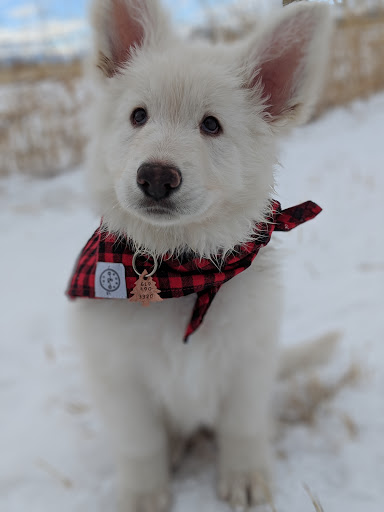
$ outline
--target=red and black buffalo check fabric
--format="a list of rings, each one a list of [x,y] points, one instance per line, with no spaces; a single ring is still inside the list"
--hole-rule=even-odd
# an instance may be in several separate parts
[[[211,260],[194,258],[188,259],[164,258],[159,266],[153,279],[161,292],[160,296],[164,299],[176,298],[192,294],[197,294],[197,298],[190,321],[185,334],[184,341],[188,339],[200,326],[212,302],[222,285],[249,267],[257,255],[260,249],[268,244],[274,231],[289,231],[303,223],[314,218],[321,212],[321,208],[313,202],[309,201],[282,211],[279,202],[273,201],[266,222],[255,225],[255,239],[238,248],[235,252],[226,259],[222,267],[217,267]],[[71,298],[95,298],[95,270],[98,262],[119,263],[124,264],[128,297],[132,291],[138,278],[132,267],[132,261],[134,253],[128,240],[123,241],[113,234],[102,232],[98,228],[82,251],[78,260],[66,294]],[[153,259],[142,258],[137,264],[142,272],[146,268],[149,274],[153,268]]]

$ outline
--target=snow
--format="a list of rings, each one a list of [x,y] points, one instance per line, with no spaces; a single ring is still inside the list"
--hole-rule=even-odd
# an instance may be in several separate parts
[[[361,367],[362,377],[354,385],[342,387],[334,397],[322,402],[317,409],[312,423],[281,424],[274,444],[276,452],[276,512],[309,512],[315,509],[302,485],[307,484],[320,501],[325,512],[382,512],[384,508],[384,324],[383,320],[384,246],[381,223],[384,157],[382,130],[384,122],[384,95],[379,95],[366,102],[358,102],[346,109],[338,109],[307,126],[295,130],[282,144],[279,197],[284,207],[312,198],[325,209],[317,219],[290,233],[279,233],[284,257],[286,306],[282,338],[285,344],[294,344],[336,329],[342,333],[341,343],[330,364],[319,372],[320,380],[327,383],[337,380],[354,360]],[[88,393],[77,351],[68,336],[66,320],[67,302],[63,293],[77,254],[99,222],[89,211],[81,172],[74,172],[46,181],[13,176],[0,181],[1,282],[0,399],[1,421],[0,454],[0,512],[56,512],[113,511],[115,479],[106,436]],[[202,443],[185,462],[174,480],[175,501],[174,512],[227,512],[229,508],[216,500],[214,489],[214,451],[210,444]],[[286,388],[305,388],[305,379],[284,384]]]

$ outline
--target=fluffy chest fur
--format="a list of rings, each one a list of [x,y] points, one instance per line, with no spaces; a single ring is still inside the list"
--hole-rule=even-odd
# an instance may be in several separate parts
[[[253,365],[255,357],[263,361],[264,351],[274,351],[279,327],[280,305],[279,272],[275,260],[273,247],[263,250],[258,259],[250,268],[223,286],[212,304],[203,324],[186,345],[181,342],[196,299],[194,295],[166,301],[146,308],[126,301],[91,300],[79,301],[71,306],[74,310],[76,335],[97,360],[97,365],[104,368],[100,379],[108,381],[118,373],[133,375],[150,389],[153,399],[179,429],[189,433],[200,425],[214,426],[218,418],[218,409],[237,370],[237,365]],[[104,367],[102,361],[108,362]]]

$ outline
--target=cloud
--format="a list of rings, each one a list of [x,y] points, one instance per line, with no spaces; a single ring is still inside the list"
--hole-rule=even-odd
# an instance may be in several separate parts
[[[89,38],[86,21],[83,19],[59,20],[56,19],[44,20],[44,24],[35,24],[27,29],[21,30],[17,28],[0,28],[0,58],[25,57],[32,57],[48,55],[69,55],[82,53],[86,49]]]
[[[30,18],[36,17],[39,15],[39,11],[35,3],[27,3],[11,9],[7,11],[7,16],[12,19],[19,20],[24,20]]]

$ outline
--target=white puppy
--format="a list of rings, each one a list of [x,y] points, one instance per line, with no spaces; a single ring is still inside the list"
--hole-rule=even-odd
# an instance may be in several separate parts
[[[89,183],[105,228],[157,259],[170,254],[225,260],[225,256],[253,237],[255,224],[263,220],[273,193],[276,137],[284,129],[307,119],[313,107],[325,67],[330,25],[327,7],[319,4],[299,4],[286,8],[246,40],[227,47],[181,41],[168,24],[168,18],[156,0],[93,0],[93,16],[97,94],[89,163]],[[75,335],[84,351],[98,404],[106,421],[119,465],[119,512],[159,512],[169,509],[169,464],[171,439],[185,438],[203,425],[216,430],[219,449],[218,472],[218,494],[234,506],[246,507],[268,499],[271,472],[269,402],[277,368],[277,345],[281,315],[278,254],[268,247],[262,250],[251,267],[224,285],[215,298],[204,321],[187,345],[181,342],[197,297],[190,295],[146,307],[123,300],[75,300],[72,318]]]

